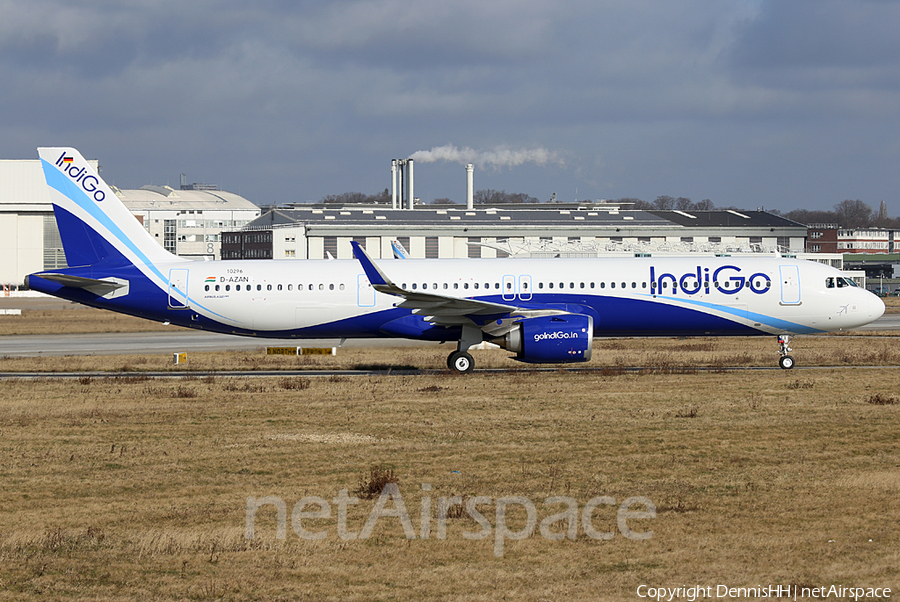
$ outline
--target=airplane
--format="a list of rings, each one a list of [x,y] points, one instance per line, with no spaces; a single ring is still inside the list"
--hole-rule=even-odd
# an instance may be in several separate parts
[[[777,336],[781,369],[793,368],[790,344],[792,336],[852,329],[876,320],[884,313],[884,303],[831,266],[779,256],[584,258],[415,259],[374,261],[362,245],[352,242],[354,259],[246,260],[191,261],[167,252],[149,234],[75,148],[55,147],[38,149],[67,260],[68,268],[29,274],[26,287],[90,306],[195,329],[239,335],[291,339],[405,338],[425,341],[458,342],[446,362],[452,373],[470,373],[476,365],[468,349],[487,340],[497,344],[522,362],[558,364],[590,361],[593,337]]]

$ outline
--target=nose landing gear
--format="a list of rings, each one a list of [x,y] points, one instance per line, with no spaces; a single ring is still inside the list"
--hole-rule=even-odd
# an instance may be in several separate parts
[[[792,356],[788,355],[792,350],[789,345],[793,337],[786,335],[779,335],[778,338],[779,348],[779,352],[781,356],[779,360],[779,365],[783,370],[793,369],[795,362]]]

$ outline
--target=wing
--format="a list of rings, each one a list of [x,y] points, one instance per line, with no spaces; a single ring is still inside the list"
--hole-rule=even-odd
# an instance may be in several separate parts
[[[509,330],[516,319],[546,315],[555,315],[569,313],[561,310],[524,308],[514,305],[414,291],[408,291],[394,284],[374,262],[356,241],[352,241],[354,255],[361,265],[368,279],[376,291],[404,299],[395,307],[411,309],[414,314],[425,316],[429,322],[444,326],[474,324],[495,335]],[[487,321],[495,321],[489,328],[484,328]]]

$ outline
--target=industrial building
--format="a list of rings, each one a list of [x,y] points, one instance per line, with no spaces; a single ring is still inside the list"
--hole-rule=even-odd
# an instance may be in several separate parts
[[[255,204],[235,194],[217,190],[214,186],[185,184],[178,190],[165,186],[146,186],[138,190],[112,189],[162,246],[181,256],[196,258],[220,258],[221,231],[242,227],[260,215],[260,210]],[[67,267],[40,160],[0,160],[0,257],[0,284],[19,286],[28,273]],[[89,160],[90,164],[97,170],[98,160]]]
[[[702,252],[725,254],[734,252],[803,253],[806,247],[807,228],[803,225],[765,211],[647,211],[632,209],[628,204],[609,202],[584,203],[568,205],[555,203],[474,207],[474,165],[466,164],[466,205],[420,205],[414,191],[414,160],[406,159],[391,162],[391,205],[375,204],[352,206],[294,204],[273,208],[241,230],[223,234],[222,258],[231,259],[352,258],[351,241],[358,241],[375,258],[393,257],[392,242],[397,240],[413,258],[467,258],[519,256],[590,256],[645,253]]]
[[[701,252],[720,254],[748,252],[803,254],[806,244],[806,226],[763,211],[644,211],[613,203],[595,203],[574,205],[526,205],[471,209],[460,206],[422,206],[409,211],[374,205],[336,207],[328,205],[294,205],[270,210],[241,230],[223,233],[222,258],[227,259],[252,258],[352,258],[351,241],[359,241],[374,258],[392,257],[391,241],[398,240],[413,258],[501,257],[513,255],[548,256],[589,256],[646,253]]]

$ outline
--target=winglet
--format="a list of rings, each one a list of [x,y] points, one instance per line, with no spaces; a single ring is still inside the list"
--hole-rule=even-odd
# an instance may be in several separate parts
[[[397,288],[390,280],[375,264],[358,242],[352,240],[350,243],[353,249],[354,256],[360,263],[366,275],[373,287],[388,287]]]

